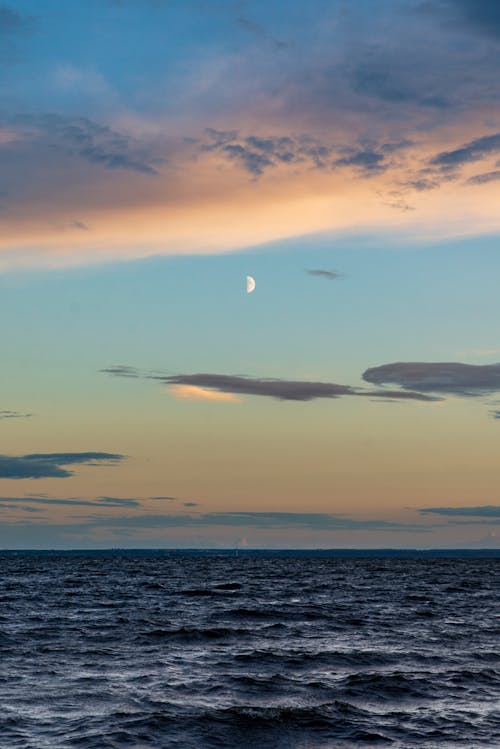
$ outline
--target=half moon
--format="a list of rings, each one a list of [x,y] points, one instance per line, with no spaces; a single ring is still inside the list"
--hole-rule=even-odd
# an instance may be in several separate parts
[[[254,291],[256,287],[256,283],[253,277],[248,275],[247,277],[246,275],[246,287],[247,293],[250,293]]]

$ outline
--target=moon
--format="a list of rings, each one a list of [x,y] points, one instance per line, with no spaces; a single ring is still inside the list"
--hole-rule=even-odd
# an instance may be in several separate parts
[[[256,287],[256,283],[253,277],[248,275],[246,277],[246,290],[248,294],[253,292],[254,291]]]

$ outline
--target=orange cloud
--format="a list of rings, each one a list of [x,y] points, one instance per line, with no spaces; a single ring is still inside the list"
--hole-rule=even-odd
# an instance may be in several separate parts
[[[466,181],[476,173],[491,170],[491,163],[465,165],[459,176],[449,182],[444,179],[436,189],[422,189],[414,175],[445,147],[459,146],[479,132],[464,126],[460,132],[434,133],[428,142],[416,144],[397,157],[387,157],[388,169],[368,175],[354,164],[321,169],[309,166],[278,164],[261,175],[251,175],[239,162],[227,160],[219,153],[199,153],[196,157],[170,142],[159,147],[159,154],[166,153],[152,174],[130,169],[114,170],[57,152],[30,152],[27,144],[17,155],[16,190],[4,197],[6,211],[0,212],[0,268],[40,265],[59,266],[156,255],[203,254],[226,252],[285,238],[322,232],[369,231],[376,229],[426,239],[487,233],[500,230],[497,183],[471,184]],[[43,190],[38,176],[44,173]],[[30,144],[19,132],[20,142]]]
[[[193,399],[200,400],[226,402],[235,403],[242,402],[242,399],[233,393],[229,393],[221,392],[197,386],[187,385],[173,385],[168,387],[168,392],[177,399],[186,400]]]

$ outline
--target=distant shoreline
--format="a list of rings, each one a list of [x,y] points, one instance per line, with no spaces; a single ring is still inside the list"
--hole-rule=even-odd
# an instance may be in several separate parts
[[[239,557],[285,557],[338,558],[443,558],[449,557],[456,558],[500,558],[500,549],[456,549],[403,549],[387,548],[359,549],[343,548],[321,549],[231,549],[227,548],[219,549],[171,548],[160,549],[128,548],[104,548],[100,549],[8,549],[0,550],[0,557],[4,555],[52,555],[95,556],[216,556]]]

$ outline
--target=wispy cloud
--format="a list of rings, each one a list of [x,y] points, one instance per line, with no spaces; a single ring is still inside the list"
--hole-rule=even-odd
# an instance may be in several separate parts
[[[230,375],[201,373],[191,375],[187,374],[173,375],[159,378],[166,384],[211,389],[216,393],[231,394],[242,394],[272,397],[283,400],[308,401],[318,397],[333,398],[353,393],[352,388],[332,383],[255,378]]]
[[[434,514],[451,517],[467,517],[500,518],[500,505],[481,505],[483,506],[449,507],[432,507],[419,509],[419,512],[424,515],[429,514]]]
[[[180,501],[178,498],[170,496],[144,496],[131,498],[127,497],[100,496],[96,498],[104,505],[113,506],[139,506],[148,501],[169,502],[176,502]]]
[[[93,504],[94,506],[113,507],[136,507],[141,506],[141,500],[137,498],[120,497],[106,496],[97,497],[98,502]]]
[[[403,523],[373,519],[355,519],[344,515],[323,513],[265,512],[243,512],[211,512],[207,513],[187,512],[180,514],[142,514],[116,515],[104,517],[100,515],[78,524],[60,524],[61,530],[71,528],[83,532],[98,527],[102,529],[148,529],[194,527],[201,528],[216,527],[226,527],[272,529],[284,529],[289,528],[313,530],[345,531],[354,530],[369,530],[428,533],[432,531],[432,526],[415,523]],[[39,528],[46,523],[40,521]],[[11,525],[17,524],[14,520]]]
[[[342,277],[342,274],[337,271],[333,270],[315,269],[306,269],[306,273],[310,275],[324,278],[330,280],[337,280]]]
[[[150,500],[165,501],[177,501],[178,498],[169,496],[151,496],[146,498]]]
[[[495,170],[476,175],[471,177],[467,180],[467,184],[480,185],[487,184],[494,181],[500,180],[500,170]]]
[[[478,161],[490,155],[500,152],[500,133],[496,133],[480,137],[473,140],[457,148],[447,151],[443,151],[437,154],[430,162],[432,166],[436,166],[446,170],[456,169],[468,163]]]
[[[363,379],[368,382],[379,385],[388,384],[396,384],[405,389],[424,392],[453,393],[465,396],[479,396],[500,390],[500,364],[484,365],[475,365],[452,362],[443,363],[433,362],[397,362],[367,369],[363,374]]]
[[[367,176],[384,172],[389,167],[385,162],[385,154],[371,149],[349,149],[349,153],[339,158],[334,162],[336,166],[349,166],[357,168]]]
[[[30,413],[24,413],[16,411],[10,410],[0,410],[0,420],[6,419],[27,418],[33,415]]]
[[[36,21],[47,43],[25,51],[23,72],[5,82],[1,145],[2,176],[9,188],[0,236],[2,266],[35,263],[61,264],[119,257],[232,250],[286,236],[353,228],[424,227],[427,234],[459,234],[464,230],[492,231],[499,226],[495,189],[496,167],[480,164],[482,174],[459,179],[460,168],[490,158],[497,150],[494,125],[499,113],[498,38],[497,6],[493,0],[443,0],[378,4],[375,15],[364,0],[352,0],[343,7],[320,0],[295,2],[293,13],[285,12],[283,3],[272,10],[254,5],[248,13],[241,3],[197,3],[202,25],[193,24],[189,3],[173,4],[167,0],[113,0],[94,4],[75,25],[73,3],[63,3],[55,25],[41,6]],[[111,53],[124,62],[132,45],[146,38],[152,47],[141,72],[105,63],[108,53],[98,30],[128,18]],[[30,24],[15,2],[0,5],[0,32],[4,49],[12,36],[17,44]],[[85,40],[95,51],[95,69],[78,68],[78,62],[46,56],[46,49],[60,50],[61,28],[66,51]],[[182,29],[185,43],[172,46],[167,57],[160,28],[171,29]],[[473,185],[483,185],[480,196],[463,202],[466,208],[457,212],[457,199]],[[410,201],[393,191],[404,189],[416,192]],[[438,190],[446,179],[450,191]]]
[[[142,376],[140,371],[134,367],[123,365],[115,365],[102,370],[104,372],[118,377],[133,378],[139,378]]]
[[[208,128],[205,132],[205,141],[200,148],[201,152],[214,152],[218,153],[230,161],[235,161],[245,168],[252,176],[261,176],[267,169],[285,165],[306,168],[326,169],[333,167],[333,147],[308,135],[242,135],[236,130],[225,131]]]
[[[44,512],[44,508],[34,507],[30,504],[24,504],[14,499],[13,503],[4,500],[4,498],[0,498],[0,512],[6,510],[7,514],[11,514],[7,511],[12,510],[29,514],[33,514],[37,516],[37,521],[43,520],[47,520],[47,516],[42,514]],[[5,518],[3,518],[1,522],[5,522]]]
[[[351,167],[366,177],[382,173],[388,166],[386,155],[392,151],[390,144],[382,144],[378,147],[370,147],[357,143],[353,145],[341,146],[305,134],[297,135],[286,134],[280,135],[244,135],[236,130],[222,131],[208,128],[205,132],[207,138],[200,148],[201,152],[216,152],[231,161],[236,161],[254,176],[260,176],[269,169],[285,165],[302,170],[331,170],[343,167]]]
[[[327,398],[332,399],[344,396],[355,396],[389,400],[440,401],[439,397],[406,390],[368,390],[335,383],[264,378],[252,378],[247,376],[205,373],[166,375],[155,373],[143,373],[133,368],[120,365],[102,369],[103,372],[114,376],[132,378],[141,377],[148,380],[158,381],[170,387],[197,388],[219,394],[246,395],[268,397],[280,400],[304,402],[319,398]],[[213,400],[219,400],[216,396]]]
[[[0,479],[13,479],[64,478],[72,476],[73,472],[62,466],[81,464],[92,466],[113,465],[125,459],[125,455],[101,452],[85,452],[81,453],[43,453],[18,456],[0,455]]]
[[[62,498],[50,496],[46,494],[25,494],[21,496],[0,496],[0,508],[7,508],[14,509],[23,508],[24,505],[60,505],[70,507],[74,506],[78,507],[83,506],[95,509],[107,510],[111,508],[131,508],[142,507],[145,502],[153,501],[158,502],[180,502],[179,498],[164,496],[121,497],[105,496],[101,496],[91,499],[87,499],[79,497],[66,497]],[[197,506],[198,503],[192,502],[184,502],[182,506],[191,507]]]
[[[152,175],[157,174],[155,160],[147,147],[132,138],[109,127],[85,117],[73,117],[50,113],[43,115],[23,115],[15,118],[15,122],[31,129],[31,138],[37,139],[49,149],[57,149],[70,155],[76,155],[93,164],[112,170],[127,170]]]
[[[97,500],[82,499],[78,497],[64,498],[60,498],[36,495],[25,495],[21,497],[0,497],[0,506],[16,507],[22,504],[60,505],[67,506],[85,506],[94,508],[125,507],[137,507],[141,505],[140,501],[133,499],[111,498],[97,498]],[[17,503],[7,505],[3,503]]]

